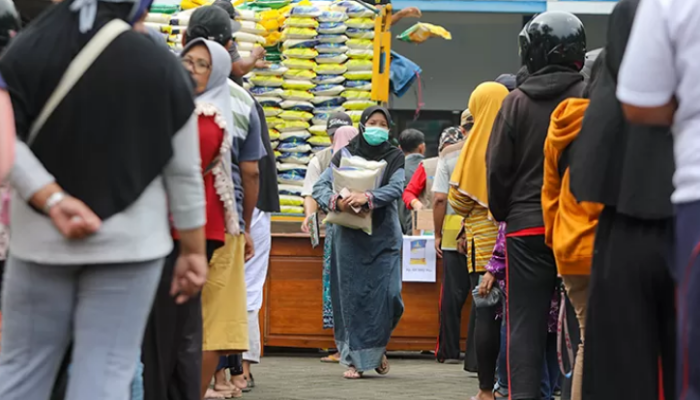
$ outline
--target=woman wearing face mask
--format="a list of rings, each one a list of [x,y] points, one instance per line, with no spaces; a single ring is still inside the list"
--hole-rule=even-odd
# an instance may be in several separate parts
[[[333,191],[332,178],[332,167],[326,170],[314,187],[313,196],[317,203],[326,211],[355,213],[353,207],[361,209],[360,213],[372,213],[372,236],[360,231],[332,224],[331,290],[336,346],[340,354],[340,362],[349,367],[343,376],[348,379],[359,379],[365,371],[374,370],[381,375],[389,373],[389,366],[385,351],[392,332],[398,323],[404,309],[401,294],[401,276],[400,255],[402,236],[396,201],[402,196],[404,179],[404,155],[400,150],[388,143],[391,121],[389,111],[380,107],[370,107],[361,115],[360,134],[350,141],[345,151],[337,152],[332,159],[332,164],[339,167],[341,158],[347,153],[372,161],[383,161],[387,163],[379,188],[365,193],[354,193],[342,199]]]

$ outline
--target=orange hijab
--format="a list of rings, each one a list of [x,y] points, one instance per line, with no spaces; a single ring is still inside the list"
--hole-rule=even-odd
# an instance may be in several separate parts
[[[464,146],[461,151],[456,167],[451,177],[450,184],[461,193],[468,196],[482,206],[488,208],[487,180],[486,171],[486,153],[493,125],[504,99],[509,93],[508,89],[502,84],[494,82],[486,82],[481,84],[471,93],[469,104],[469,109],[472,113],[474,118],[474,125]]]

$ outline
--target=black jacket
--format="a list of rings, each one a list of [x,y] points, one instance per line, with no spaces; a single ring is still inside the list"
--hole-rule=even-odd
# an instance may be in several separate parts
[[[506,97],[494,124],[487,152],[487,175],[489,206],[491,213],[497,221],[506,221],[508,233],[528,228],[544,227],[541,203],[541,190],[543,183],[544,144],[549,126],[551,114],[562,100],[571,97],[580,97],[584,87],[582,74],[562,67],[548,67],[524,79],[520,86]]]

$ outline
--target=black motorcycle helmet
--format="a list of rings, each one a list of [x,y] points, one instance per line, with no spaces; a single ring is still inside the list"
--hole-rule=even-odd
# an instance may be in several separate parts
[[[4,49],[9,42],[11,38],[15,36],[20,29],[21,25],[19,14],[16,9],[12,0],[0,0],[0,51]]]
[[[549,11],[536,16],[526,24],[519,36],[520,55],[522,64],[526,66],[532,74],[547,66],[554,65],[569,67],[579,71],[583,68],[586,54],[586,37],[584,25],[576,16],[568,12],[560,11]]]

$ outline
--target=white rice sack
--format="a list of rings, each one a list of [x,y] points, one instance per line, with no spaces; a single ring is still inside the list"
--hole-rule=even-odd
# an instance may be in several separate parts
[[[250,78],[250,82],[256,86],[271,87],[282,87],[284,83],[283,78],[279,76],[263,75],[255,75],[254,77]]]
[[[347,53],[347,56],[352,59],[364,59],[369,60],[373,59],[374,55],[374,51],[372,50],[353,49],[349,49]]]
[[[261,106],[266,107],[281,107],[281,105],[283,101],[280,97],[270,97],[264,96],[262,97],[258,97],[256,98],[261,105]]]
[[[314,125],[309,128],[309,131],[312,135],[317,136],[327,136],[327,126],[325,125]]]
[[[313,114],[311,112],[299,111],[287,110],[283,110],[279,115],[279,117],[287,121],[307,121],[313,118]]]
[[[235,44],[238,51],[251,51],[257,46],[255,43],[247,42],[239,42]]]
[[[373,190],[377,188],[377,182],[381,177],[381,171],[356,168],[352,167],[345,167],[335,168],[333,165],[333,190],[337,193],[344,189],[348,189],[352,192],[365,192]],[[340,225],[352,229],[359,229],[370,235],[372,234],[372,223],[371,212],[363,215],[357,215],[351,212],[330,212],[324,222]]]
[[[307,101],[303,101],[285,100],[280,103],[280,108],[287,110],[291,109],[299,111],[307,111],[307,110],[312,112],[315,108],[313,104]]]
[[[232,35],[234,39],[238,42],[245,42],[265,44],[267,40],[262,36],[245,32],[239,31]]]
[[[289,141],[292,140],[303,141],[311,137],[311,134],[306,130],[301,130],[297,131],[294,131],[284,132],[280,134],[279,140],[283,142]]]
[[[347,72],[347,67],[343,64],[316,64],[314,71],[319,75],[341,75]]]
[[[346,151],[341,159],[340,167],[351,167],[368,170],[379,170],[382,175],[387,165],[387,162],[383,160],[381,161],[373,161],[367,160],[362,157],[358,156],[352,156]],[[379,181],[376,182],[378,186]]]
[[[305,153],[309,152],[312,148],[308,144],[286,143],[281,143],[277,148],[280,152],[287,153]]]
[[[316,62],[319,64],[341,64],[345,62],[349,57],[344,54],[319,54],[316,58]]]
[[[286,195],[280,194],[279,199],[280,197],[280,205],[283,206],[302,206],[304,201],[303,197],[301,197],[298,195]]]
[[[265,117],[274,117],[279,115],[283,111],[281,108],[273,107],[263,107]]]
[[[284,90],[281,95],[285,100],[302,101],[309,101],[313,103],[314,99],[314,95],[307,91],[291,90]]]
[[[252,21],[240,21],[241,27],[240,31],[243,32],[250,33],[256,35],[264,35],[267,31],[264,26],[256,22]]]
[[[346,114],[351,117],[352,121],[355,123],[359,123],[359,122],[361,119],[362,114],[364,110],[362,111],[355,111],[349,110],[345,112],[347,113]]]
[[[289,90],[299,90],[303,91],[312,89],[317,85],[308,80],[304,80],[286,79],[283,84],[283,88]]]
[[[282,50],[298,48],[314,48],[319,42],[315,39],[291,39],[285,40],[282,44]]]
[[[282,195],[300,196],[302,191],[302,187],[293,185],[289,185],[281,184],[278,187],[279,194]]]
[[[354,110],[363,111],[368,108],[376,105],[377,103],[373,101],[369,100],[351,100],[344,103],[344,108],[347,110]]]
[[[331,114],[326,113],[322,113],[320,114],[315,114],[313,120],[312,118],[312,122],[313,126],[319,126],[323,125],[326,126]]]
[[[351,18],[344,22],[348,28],[359,29],[369,30],[373,29],[375,24],[374,20],[367,18]]]
[[[319,85],[309,91],[316,96],[336,96],[340,94],[345,91],[345,87],[340,85]]]
[[[289,132],[307,130],[311,126],[308,122],[304,121],[298,121],[280,120],[284,122],[274,127],[280,132]]]
[[[343,44],[337,43],[321,43],[316,46],[316,50],[317,50],[319,54],[336,54],[343,53],[347,52],[349,48]]]
[[[324,11],[318,17],[319,22],[342,22],[348,19],[348,15],[344,12],[340,11]]]
[[[278,183],[288,185],[294,185],[298,186],[303,187],[304,178],[305,177],[294,171],[289,171],[291,172],[278,173]]]
[[[284,77],[289,80],[301,80],[312,81],[317,75],[313,70],[307,70],[290,69],[284,73]]]
[[[332,142],[330,137],[326,136],[317,135],[311,137],[307,139],[307,142],[311,145],[315,147],[326,147],[331,146]]]
[[[285,74],[288,70],[288,68],[280,64],[271,64],[266,68],[259,69],[257,68],[253,70],[253,71],[256,76],[281,76]]]
[[[255,96],[266,97],[279,97],[283,95],[284,91],[279,88],[265,87],[256,87],[251,89],[251,93]]]
[[[158,13],[149,13],[147,14],[145,22],[153,23],[166,24],[170,24],[170,21],[172,17],[170,14]]]
[[[335,84],[342,84],[346,80],[344,76],[340,75],[317,75],[313,80],[313,82],[320,85]]]
[[[363,59],[352,59],[345,64],[348,71],[373,71],[373,63],[371,60]]]
[[[289,39],[312,39],[318,36],[318,32],[312,28],[301,28],[289,27],[282,30],[282,35],[285,41]]]
[[[350,39],[345,43],[348,48],[353,49],[367,50],[372,49],[374,48],[374,44],[372,40],[368,39],[360,39],[352,38],[354,39]]]
[[[317,30],[319,35],[335,35],[344,34],[348,28],[344,23],[340,22],[327,22],[319,24]]]
[[[293,16],[286,19],[283,25],[284,28],[288,27],[309,28],[316,28],[320,25],[316,19],[308,17],[297,17]]]
[[[317,107],[332,107],[341,106],[345,102],[345,98],[338,96],[320,96],[312,98],[311,102]]]
[[[315,6],[296,6],[291,9],[290,14],[290,18],[299,17],[310,17],[315,18],[319,17],[322,13],[321,9]]]
[[[355,5],[347,8],[346,12],[349,17],[354,18],[373,18],[377,15],[375,12],[364,7],[360,5]]]
[[[311,159],[311,155],[307,153],[286,152],[281,154],[278,158],[280,162],[286,163],[290,163],[302,165],[307,165]]]
[[[349,37],[351,38],[364,39],[374,39],[375,34],[373,29],[366,29],[348,28],[348,29],[345,34]]]
[[[260,13],[253,10],[245,10],[237,9],[238,17],[239,20],[248,21],[253,21],[258,22],[262,20]]]
[[[296,171],[300,173],[300,174],[304,174],[308,167],[305,165],[290,163],[277,163],[277,170],[281,172],[292,171]]]
[[[370,91],[372,90],[372,86],[371,81],[365,81],[359,80],[357,81],[347,81],[345,85],[346,88],[351,90],[364,91]]]
[[[344,43],[348,40],[349,40],[348,36],[344,35],[320,35],[316,37],[316,39],[319,43]]]
[[[344,112],[345,108],[341,105],[341,106],[318,107],[317,107],[313,110],[314,114],[331,114],[339,112]]]
[[[304,208],[301,206],[291,206],[281,205],[280,208],[281,213],[286,214],[304,214]],[[303,181],[302,184],[303,186]]]

